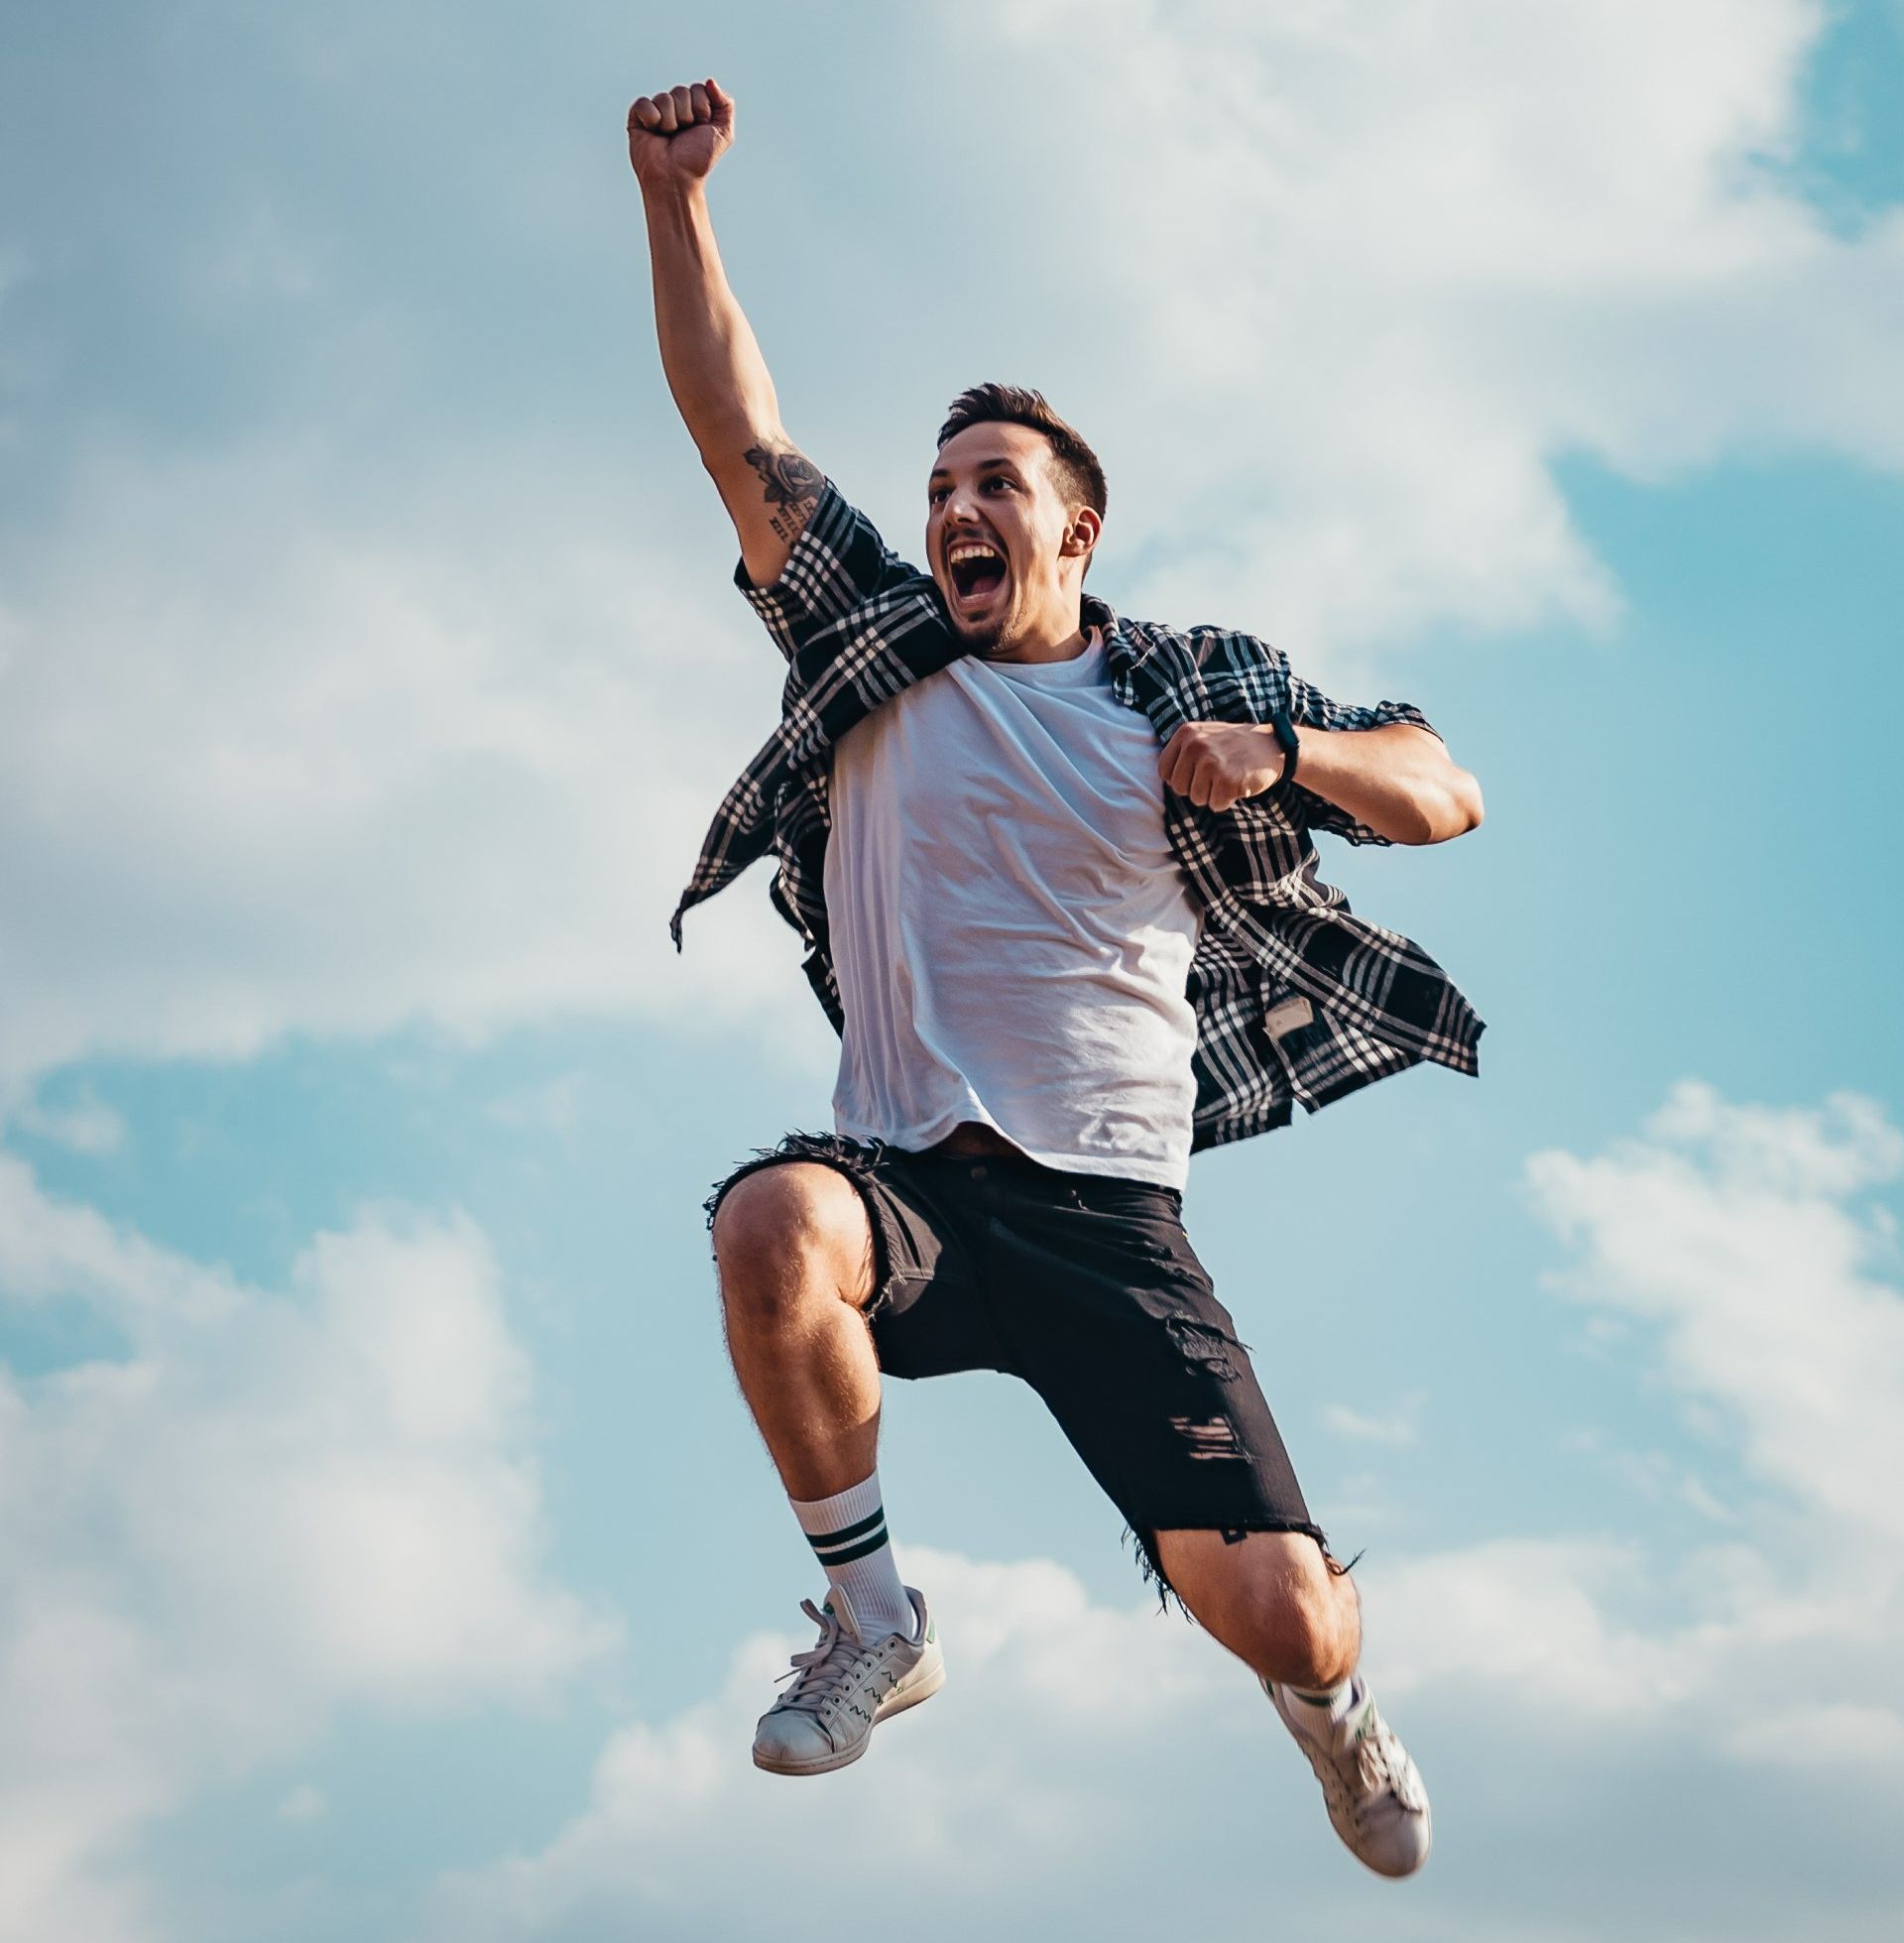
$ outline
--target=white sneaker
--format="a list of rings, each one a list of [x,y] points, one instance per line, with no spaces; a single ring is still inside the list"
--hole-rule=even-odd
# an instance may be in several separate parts
[[[874,1725],[930,1697],[945,1683],[943,1653],[923,1595],[911,1588],[905,1588],[918,1620],[918,1639],[909,1640],[895,1631],[870,1642],[863,1640],[849,1601],[837,1587],[828,1594],[824,1611],[803,1600],[801,1609],[821,1630],[815,1647],[792,1655],[792,1683],[759,1723],[753,1747],[754,1763],[771,1772],[795,1775],[826,1772],[856,1761],[866,1750]]]
[[[1433,1829],[1428,1798],[1417,1768],[1396,1736],[1381,1718],[1368,1687],[1357,1675],[1356,1698],[1345,1717],[1331,1726],[1318,1726],[1304,1717],[1304,1702],[1287,1698],[1267,1679],[1261,1683],[1321,1781],[1330,1818],[1344,1844],[1368,1868],[1390,1879],[1410,1876],[1427,1861]]]

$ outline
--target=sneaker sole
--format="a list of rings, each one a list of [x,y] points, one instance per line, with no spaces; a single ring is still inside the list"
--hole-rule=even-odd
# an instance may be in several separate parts
[[[873,1737],[871,1729],[862,1739],[846,1750],[813,1762],[794,1764],[764,1758],[757,1749],[753,1757],[755,1765],[765,1771],[794,1777],[831,1772],[857,1761],[866,1752]],[[914,1685],[888,1698],[875,1713],[874,1728],[933,1696],[945,1683],[945,1669],[942,1661]]]

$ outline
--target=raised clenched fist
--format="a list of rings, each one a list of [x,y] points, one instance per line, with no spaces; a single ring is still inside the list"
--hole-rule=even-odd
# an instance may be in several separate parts
[[[735,137],[735,103],[711,77],[702,83],[676,86],[653,97],[639,97],[631,106],[627,122],[631,163],[644,187],[691,182],[705,178]]]

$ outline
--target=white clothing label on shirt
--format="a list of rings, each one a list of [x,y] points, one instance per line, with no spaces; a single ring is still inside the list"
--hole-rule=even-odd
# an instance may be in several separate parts
[[[1165,832],[1157,735],[1148,718],[1116,698],[1101,640],[1062,663],[1016,664],[964,659],[919,680],[844,734],[834,752],[824,888],[845,1027],[834,1104],[838,1131],[916,1152],[967,1120],[990,1125],[1045,1165],[1184,1185],[1191,1142],[1197,1022],[1185,988],[1202,912]]]
[[[1276,1040],[1314,1022],[1314,1006],[1307,998],[1298,995],[1283,1000],[1264,1014],[1263,1027],[1268,1036]]]

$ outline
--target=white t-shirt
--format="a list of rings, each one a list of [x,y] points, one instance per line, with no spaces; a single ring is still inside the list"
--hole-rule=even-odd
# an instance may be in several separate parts
[[[1146,717],[1116,699],[1099,637],[1066,663],[1012,664],[964,659],[921,679],[849,730],[834,751],[824,888],[846,1030],[834,1102],[837,1131],[912,1151],[931,1146],[964,1120],[987,1124],[1050,1166],[1183,1186],[1191,1145],[1196,1020],[1185,989],[1201,911],[1165,834],[1157,735]]]

